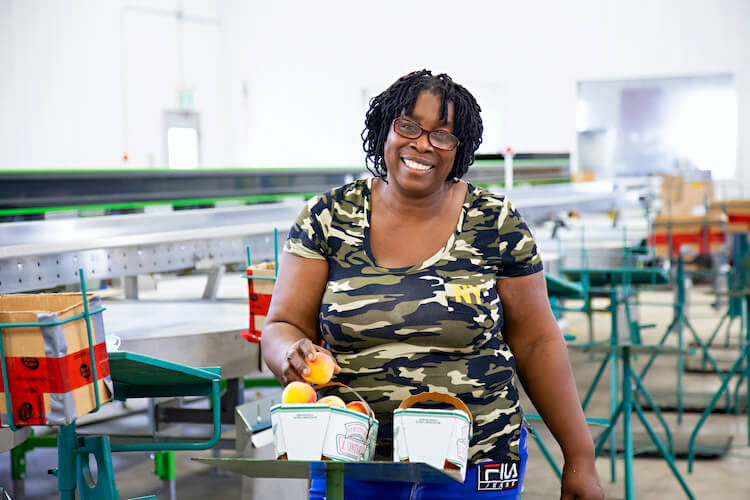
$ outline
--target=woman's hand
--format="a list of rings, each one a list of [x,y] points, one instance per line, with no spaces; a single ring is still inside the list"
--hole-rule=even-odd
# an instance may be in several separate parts
[[[580,460],[566,460],[564,466],[562,474],[561,500],[603,500],[605,497],[593,459],[588,458]]]
[[[341,370],[336,362],[334,357],[328,350],[316,345],[309,338],[303,338],[290,345],[285,353],[281,368],[282,375],[284,379],[282,382],[286,385],[294,381],[304,381],[303,376],[309,375],[310,371],[307,365],[307,361],[312,361],[319,355],[327,355],[333,360],[334,366],[334,374],[338,374]]]

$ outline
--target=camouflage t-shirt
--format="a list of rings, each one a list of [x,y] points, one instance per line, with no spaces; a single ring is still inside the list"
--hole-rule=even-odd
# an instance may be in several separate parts
[[[392,412],[407,396],[426,391],[445,392],[456,396],[468,406],[475,420],[469,454],[470,463],[517,459],[522,417],[517,390],[512,381],[516,360],[502,337],[503,309],[496,288],[497,278],[529,275],[542,269],[541,258],[526,223],[506,198],[469,184],[456,229],[438,253],[419,265],[396,269],[377,266],[371,250],[369,229],[372,178],[359,180],[310,199],[291,228],[284,251],[304,258],[323,259],[328,262],[328,282],[322,298],[319,317],[320,333],[342,369],[336,379],[358,391],[368,402],[380,421],[376,458],[392,460]]]

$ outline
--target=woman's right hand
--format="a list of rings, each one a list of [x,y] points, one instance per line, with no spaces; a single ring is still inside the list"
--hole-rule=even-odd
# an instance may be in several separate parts
[[[281,368],[284,386],[294,381],[304,381],[303,376],[309,375],[310,371],[305,360],[313,361],[318,355],[327,355],[333,360],[334,366],[334,374],[338,374],[341,370],[335,360],[334,356],[327,350],[315,344],[308,338],[303,338],[291,344],[285,352]]]

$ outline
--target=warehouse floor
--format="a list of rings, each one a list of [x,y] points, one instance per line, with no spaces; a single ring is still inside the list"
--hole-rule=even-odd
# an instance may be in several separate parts
[[[696,461],[693,474],[687,474],[686,460],[677,460],[677,466],[696,498],[746,499],[750,497],[750,482],[746,481],[750,465],[746,415],[712,414],[701,431],[700,438],[717,443],[723,437],[732,436],[730,452],[721,459]],[[212,469],[190,460],[191,456],[211,456],[210,452],[200,453],[178,453],[177,462],[176,497],[182,500],[203,498],[226,499],[273,497],[277,500],[296,500],[305,498],[305,480],[264,480],[252,482],[228,473],[218,473]],[[57,498],[55,477],[47,475],[47,470],[56,466],[55,450],[39,448],[28,454],[25,494],[10,480],[9,453],[0,455],[0,484],[17,493],[12,498],[44,500]],[[115,463],[118,487],[122,499],[156,493],[161,500],[169,498],[168,487],[153,474],[153,462],[145,453],[117,454]],[[636,458],[634,471],[635,495],[639,500],[685,498],[683,491],[664,460],[657,458]],[[535,443],[529,440],[530,457],[523,499],[553,499],[559,497],[559,482]],[[717,323],[719,315],[709,304],[714,298],[697,286],[693,291],[690,315],[693,325],[702,336],[708,337]],[[647,388],[653,392],[674,389],[676,381],[676,357],[659,357],[645,380]],[[654,343],[660,338],[671,319],[671,308],[659,306],[641,306],[640,323],[656,323],[658,327],[643,332],[643,343]],[[611,483],[609,457],[600,457],[596,463],[608,499],[624,498],[623,477],[624,463],[619,459],[616,466],[617,482]],[[581,395],[585,393],[599,365],[589,354],[571,352],[571,359]],[[590,417],[606,418],[609,413],[608,369],[586,413]],[[685,373],[682,385],[690,392],[709,392],[719,387],[717,375]],[[698,419],[698,413],[685,413],[682,424],[678,426],[675,412],[664,414],[677,441],[688,438]],[[588,338],[584,316],[577,313],[568,313],[566,318],[571,330],[581,342]],[[598,313],[595,318],[596,339],[606,340],[609,334],[609,316]],[[640,298],[645,302],[668,302],[673,294],[664,291],[643,293]],[[560,454],[542,423],[536,423],[537,428],[559,462]],[[642,427],[634,416],[634,433],[639,434]],[[644,366],[645,360],[643,356],[635,362],[636,367]],[[234,452],[227,450],[220,452],[223,457],[234,456]],[[527,400],[523,405],[528,413],[534,412]],[[656,419],[648,412],[649,419],[658,430]],[[266,455],[270,450],[267,446],[259,452]],[[735,325],[735,342],[739,325]],[[673,335],[669,343],[677,343]],[[592,432],[599,433],[598,429],[592,426]],[[606,302],[595,304],[604,307]]]

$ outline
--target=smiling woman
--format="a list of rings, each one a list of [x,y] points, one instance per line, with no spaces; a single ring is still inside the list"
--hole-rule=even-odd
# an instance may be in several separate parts
[[[443,392],[459,398],[473,414],[473,424],[465,483],[447,486],[346,482],[345,493],[358,499],[419,498],[434,500],[519,498],[527,460],[524,423],[513,375],[517,374],[566,454],[561,498],[603,499],[594,465],[593,446],[581,410],[562,337],[549,306],[540,258],[527,224],[506,198],[461,181],[481,141],[482,125],[479,106],[469,92],[446,76],[423,70],[406,75],[371,101],[362,138],[373,178],[356,181],[309,200],[290,230],[262,337],[264,360],[283,384],[304,379],[308,359],[330,354],[336,362],[334,379],[355,389],[367,402],[381,423],[377,438],[376,460],[393,460],[393,412],[407,397],[424,392]],[[479,471],[501,469],[515,472],[502,489],[483,487]],[[310,499],[322,499],[325,491],[322,478],[314,475]]]

